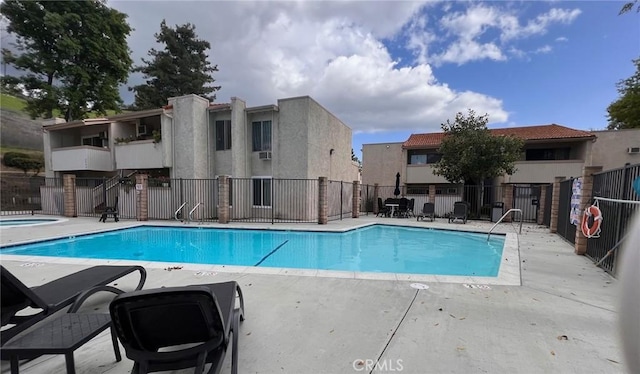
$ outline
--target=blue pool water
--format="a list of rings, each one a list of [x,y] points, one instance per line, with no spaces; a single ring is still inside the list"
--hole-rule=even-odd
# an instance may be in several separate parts
[[[52,223],[58,221],[57,219],[0,219],[0,227],[26,226],[47,223]]]
[[[497,276],[504,244],[504,236],[494,235],[488,243],[485,234],[440,230],[379,225],[375,225],[342,233],[298,231],[242,230],[160,227],[147,226],[2,248],[1,254],[69,257],[191,263],[352,271],[423,274]]]

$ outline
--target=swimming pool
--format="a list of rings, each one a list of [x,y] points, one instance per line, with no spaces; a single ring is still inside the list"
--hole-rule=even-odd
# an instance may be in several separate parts
[[[134,260],[142,262],[151,261],[227,265],[368,272],[419,274],[482,276],[497,276],[500,267],[505,238],[500,235],[492,236],[488,243],[484,234],[443,230],[380,225],[373,225],[340,233],[328,232],[257,230],[204,228],[188,228],[145,226],[21,245],[5,246],[0,250],[3,255],[20,255]]]
[[[54,223],[62,221],[54,218],[28,218],[30,219],[22,218],[12,218],[10,219],[0,219],[0,228],[4,228],[22,226],[33,226],[45,224],[49,224]]]

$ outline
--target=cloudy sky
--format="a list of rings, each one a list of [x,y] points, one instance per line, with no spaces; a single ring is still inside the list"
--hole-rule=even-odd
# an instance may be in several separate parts
[[[277,99],[308,94],[344,121],[354,131],[354,149],[359,156],[362,144],[406,140],[410,133],[439,131],[442,122],[469,108],[490,116],[490,128],[555,123],[581,129],[601,129],[606,127],[606,108],[617,96],[614,83],[633,74],[632,59],[640,57],[640,15],[634,12],[620,16],[618,12],[624,2],[610,1],[499,1],[486,2],[334,1],[257,1],[108,1],[109,5],[128,15],[129,24],[135,29],[128,39],[136,65],[155,44],[154,36],[164,18],[170,26],[189,22],[195,25],[198,36],[212,43],[208,59],[220,68],[214,77],[222,87],[217,102],[228,102],[233,95],[245,99],[249,106],[275,104]],[[133,101],[132,94],[123,87],[122,94],[125,104]],[[128,85],[140,84],[142,77],[132,74]]]

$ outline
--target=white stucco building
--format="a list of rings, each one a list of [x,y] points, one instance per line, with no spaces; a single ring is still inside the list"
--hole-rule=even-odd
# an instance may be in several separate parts
[[[235,178],[286,178],[315,179],[323,175],[331,180],[352,181],[359,179],[358,166],[351,161],[352,130],[339,119],[308,96],[280,99],[277,104],[249,107],[240,98],[232,98],[229,104],[213,104],[196,94],[169,99],[167,107],[150,110],[120,114],[104,118],[70,122],[54,122],[44,125],[45,176],[51,178],[74,173],[78,178],[121,177],[137,172],[146,173],[153,177],[204,179],[225,175]]]

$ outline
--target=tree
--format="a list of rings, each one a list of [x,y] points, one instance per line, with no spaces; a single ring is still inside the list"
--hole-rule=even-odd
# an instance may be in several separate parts
[[[636,72],[629,78],[619,81],[616,85],[620,97],[607,108],[609,124],[607,128],[612,129],[640,128],[640,58],[632,61],[636,67]]]
[[[362,170],[362,163],[357,156],[356,156],[354,151],[352,147],[351,152],[351,160],[357,163],[358,164],[358,168],[361,173]]]
[[[634,5],[638,3],[638,0],[633,0],[635,1],[628,2],[624,4],[619,13],[620,15],[628,12],[632,10],[634,6]],[[635,12],[640,12],[640,6],[639,4]]]
[[[126,15],[106,6],[106,0],[76,1],[52,1],[6,0],[0,4],[0,12],[8,21],[7,31],[17,36],[14,50],[2,49],[4,61],[25,72],[14,84],[21,84],[27,93],[27,112],[33,117],[52,117],[55,111],[62,113],[67,121],[85,118],[90,111],[105,114],[109,110],[119,110],[122,101],[119,95],[119,85],[126,82],[132,63],[126,41],[131,29],[126,20]]]
[[[448,120],[441,127],[445,133],[439,151],[442,155],[441,160],[434,165],[434,174],[442,176],[451,183],[472,182],[481,185],[485,179],[500,176],[506,173],[510,175],[516,171],[514,163],[520,159],[523,145],[523,140],[510,136],[493,136],[486,126],[488,119],[488,114],[476,117],[474,110],[469,110],[466,118],[463,113],[457,113],[453,123]]]
[[[448,120],[441,126],[445,134],[438,151],[442,154],[441,160],[434,165],[434,174],[442,176],[451,183],[472,183],[481,185],[476,199],[478,211],[481,206],[484,193],[484,182],[486,178],[494,178],[506,174],[512,175],[516,171],[514,163],[520,159],[524,143],[522,139],[510,136],[495,136],[487,129],[488,115],[477,116],[473,110],[469,110],[466,118],[463,113],[457,113],[453,123]]]
[[[207,97],[210,93],[220,90],[220,86],[212,86],[208,85],[215,81],[211,73],[218,71],[217,65],[211,66],[205,51],[211,47],[208,41],[199,39],[195,33],[195,26],[189,23],[179,26],[174,29],[167,26],[165,19],[160,24],[161,32],[154,34],[157,42],[165,45],[164,50],[160,51],[152,48],[148,53],[150,60],[141,59],[145,65],[135,67],[133,71],[143,73],[146,84],[130,87],[130,91],[135,91],[135,106],[139,109],[157,108],[166,105],[168,98],[182,95],[195,94],[206,97],[211,101],[215,100],[215,95]]]

